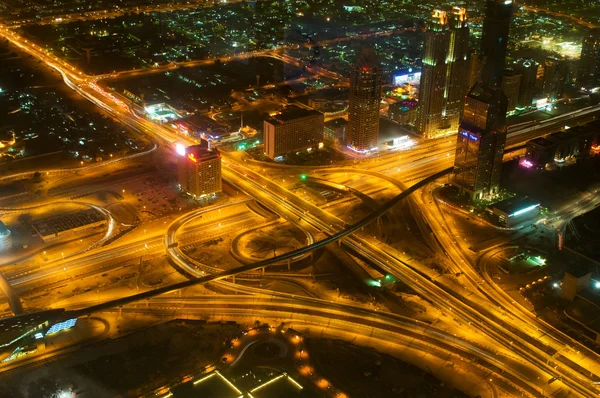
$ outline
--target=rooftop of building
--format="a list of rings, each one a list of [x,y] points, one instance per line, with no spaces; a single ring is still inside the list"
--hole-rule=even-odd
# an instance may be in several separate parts
[[[366,68],[372,68],[374,69],[379,67],[379,64],[377,60],[376,54],[373,47],[364,45],[357,51],[357,57],[355,63],[355,67]]]
[[[560,131],[551,134],[547,136],[548,139],[556,143],[563,142],[567,142],[576,139],[576,135],[571,133],[567,131]]]
[[[572,127],[569,131],[570,133],[575,134],[581,136],[593,136],[600,133],[600,128],[591,124],[585,124],[587,125],[583,125]]]
[[[528,145],[530,143],[546,148],[554,146],[555,144],[554,142],[544,137],[539,137],[528,141]]]
[[[482,102],[487,103],[491,102],[495,95],[497,90],[490,89],[483,86],[482,84],[478,83],[469,92],[468,96]]]
[[[504,77],[516,77],[521,75],[521,73],[513,69],[505,69],[503,73]]]
[[[390,106],[403,110],[409,110],[417,107],[418,105],[418,101],[408,99],[406,100],[400,101],[390,105]]]
[[[574,267],[576,266],[570,266],[565,272],[576,278],[581,278],[585,276],[590,273],[590,271],[587,266],[580,266]]]
[[[348,122],[348,121],[343,118],[337,118],[324,123],[327,128],[335,128],[347,126]]]
[[[509,215],[515,215],[515,216],[534,208],[540,205],[540,202],[533,198],[527,197],[521,197],[517,196],[512,198],[506,199],[491,206],[492,208],[500,211]]]
[[[272,124],[283,124],[289,121],[310,116],[324,115],[322,113],[315,110],[310,110],[299,107],[294,105],[291,105],[286,107],[277,114],[270,117],[267,121]]]
[[[190,146],[185,149],[185,153],[186,157],[195,163],[199,161],[204,161],[220,157],[220,154],[217,148],[210,148],[207,142],[202,139],[199,145]]]

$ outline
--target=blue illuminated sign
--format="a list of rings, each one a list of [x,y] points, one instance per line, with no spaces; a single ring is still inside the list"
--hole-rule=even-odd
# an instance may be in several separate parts
[[[469,133],[465,131],[464,131],[460,134],[471,139],[472,140],[477,141],[478,139],[479,138],[475,135]]]
[[[536,208],[537,208],[541,205],[539,204],[535,204],[537,205],[530,206],[528,207],[515,212],[515,213],[509,215],[508,217],[518,216],[525,213],[535,209]]]
[[[54,333],[74,327],[77,321],[77,318],[72,318],[74,319],[69,319],[63,322],[58,323],[51,326],[49,330],[47,331],[46,336],[47,336]]]

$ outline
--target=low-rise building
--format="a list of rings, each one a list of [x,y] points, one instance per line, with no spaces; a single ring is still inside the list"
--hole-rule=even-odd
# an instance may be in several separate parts
[[[94,209],[90,209],[80,211],[72,212],[33,221],[31,225],[34,231],[41,237],[44,242],[48,242],[65,237],[77,235],[88,231],[94,228],[105,225],[107,221],[103,214]]]
[[[591,124],[586,124],[588,125],[577,126],[570,129],[569,132],[577,137],[578,145],[577,150],[579,157],[585,158],[590,156],[599,143],[598,143],[600,135],[600,129],[596,127]]]
[[[389,105],[388,112],[388,118],[393,121],[403,125],[414,125],[417,119],[418,106],[418,102],[413,100],[405,100]]]
[[[572,134],[568,131],[560,131],[555,133],[554,133],[547,136],[547,139],[551,141],[555,144],[556,148],[555,157],[555,161],[559,163],[563,162],[568,158],[579,154],[578,138],[576,134]]]
[[[556,144],[552,141],[543,137],[537,138],[527,142],[526,153],[524,164],[528,167],[544,168],[545,166],[554,162],[556,150]]]
[[[346,131],[348,122],[342,118],[338,118],[327,122],[324,125],[324,139],[330,143],[335,143],[343,146],[346,141]]]
[[[496,219],[499,224],[510,227],[531,219],[539,215],[541,207],[539,202],[533,199],[526,197],[518,197],[514,198],[510,198],[494,204],[487,209]]]
[[[578,293],[584,290],[589,288],[591,280],[591,272],[586,268],[573,268],[565,272],[562,285],[561,292],[562,297],[572,301]]]
[[[301,108],[297,106],[288,106],[279,113],[264,121],[264,140],[265,152],[268,157],[272,159],[290,153],[318,146],[323,141],[324,125],[324,115],[320,112]]]

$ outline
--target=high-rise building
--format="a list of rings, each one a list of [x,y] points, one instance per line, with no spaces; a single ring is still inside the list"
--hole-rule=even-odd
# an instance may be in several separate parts
[[[499,191],[502,162],[506,137],[506,115],[507,101],[506,97],[500,89],[488,89],[481,84],[477,84],[466,98],[463,116],[459,131],[455,156],[455,176],[452,184],[458,187],[461,193],[466,194],[472,199],[479,199],[495,194]]]
[[[178,183],[182,190],[195,198],[205,197],[222,191],[221,166],[221,156],[217,148],[211,149],[207,141],[203,141],[200,145],[186,147],[179,144],[177,147],[177,152],[179,156],[178,163]]]
[[[483,30],[481,51],[485,59],[480,82],[472,88],[466,98],[458,134],[455,158],[453,184],[458,187],[461,193],[466,194],[472,199],[479,199],[498,193],[499,189],[506,134],[507,97],[502,91],[502,84],[509,27],[511,20],[513,4],[511,0],[487,0]]]
[[[483,67],[485,60],[483,56],[477,51],[472,51],[468,58],[467,69],[467,75],[464,93],[465,97],[473,87],[477,83],[481,81],[481,75]]]
[[[580,87],[586,90],[591,90],[589,89],[600,87],[600,29],[597,28],[590,31],[590,32],[584,39],[582,45],[582,49],[577,78],[577,82]]]
[[[428,138],[457,132],[464,99],[467,76],[469,30],[467,24],[466,9],[455,7],[449,17],[445,11],[434,10],[432,17],[425,39],[423,55],[423,67],[420,85],[420,99],[416,127],[418,132]]]
[[[512,69],[506,69],[504,72],[503,79],[501,87],[503,91],[507,98],[507,112],[511,112],[514,111],[517,105],[522,77],[521,74]]]
[[[358,152],[363,153],[377,148],[379,139],[379,118],[382,83],[382,71],[377,61],[374,49],[367,47],[362,47],[360,51],[350,77],[350,86],[348,116],[348,126],[346,136],[346,143],[348,147]]]
[[[264,121],[264,140],[265,152],[268,157],[272,159],[284,155],[309,148],[316,147],[323,142],[324,124],[324,117],[323,113],[313,110],[304,109],[297,106],[288,106],[279,113]]]
[[[481,52],[485,59],[483,68],[481,81],[488,87],[493,89],[500,88],[502,80],[507,50],[507,45],[509,37],[509,31],[514,5],[512,0],[486,0],[486,8],[482,33]]]
[[[536,90],[536,81],[538,64],[532,59],[521,59],[516,62],[513,65],[514,70],[521,74],[521,81],[519,89],[519,93],[517,102],[517,106],[521,108],[525,108],[532,105]]]
[[[553,100],[562,98],[565,88],[567,77],[568,66],[566,61],[548,57],[544,61],[544,76],[542,88],[543,94]]]

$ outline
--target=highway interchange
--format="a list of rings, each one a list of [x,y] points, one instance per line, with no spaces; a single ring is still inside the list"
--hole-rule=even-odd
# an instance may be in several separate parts
[[[139,251],[166,252],[174,265],[194,278],[183,284],[149,291],[111,305],[127,305],[127,311],[137,311],[130,302],[150,298],[153,311],[160,311],[167,298],[151,298],[155,294],[216,280],[225,288],[250,294],[246,296],[224,296],[207,304],[210,308],[225,307],[232,313],[250,307],[272,319],[287,319],[289,314],[306,314],[312,315],[306,322],[327,327],[331,334],[352,327],[357,333],[381,341],[399,341],[408,337],[417,338],[426,350],[441,356],[448,351],[459,352],[463,358],[476,357],[498,380],[504,391],[539,396],[561,389],[575,396],[594,396],[600,393],[594,382],[600,379],[600,359],[598,355],[538,318],[513,300],[492,281],[482,279],[474,266],[474,256],[455,240],[436,207],[429,204],[430,185],[448,173],[453,161],[454,142],[450,137],[420,144],[408,152],[385,154],[352,167],[284,167],[284,176],[299,170],[309,171],[309,175],[321,176],[354,174],[374,186],[392,184],[402,192],[365,219],[352,224],[290,192],[287,188],[295,182],[282,183],[264,176],[259,170],[270,165],[263,165],[225,153],[223,159],[223,179],[280,216],[321,239],[301,250],[217,274],[208,264],[201,269],[181,252],[175,242],[175,233],[183,223],[179,220],[171,225],[165,234],[118,246],[89,251],[62,263],[51,264],[41,269],[27,269],[7,276],[12,285],[43,282],[49,277],[64,278],[63,269],[75,270],[79,268],[104,270],[96,266],[106,261],[138,256]],[[257,277],[259,270],[275,262],[294,258],[336,241],[377,267],[409,285],[423,298],[442,312],[451,314],[435,325],[421,325],[418,321],[393,314],[320,299],[297,296],[234,284],[224,279],[234,275]],[[459,279],[444,277],[386,244],[361,231],[362,226],[376,219],[413,192],[406,185],[417,181],[413,199],[455,268],[463,274]],[[149,134],[169,146],[176,142],[194,143],[167,127],[150,122],[130,110],[130,106],[95,84],[95,80],[1,26],[0,33],[14,44],[59,72],[68,86],[130,127]],[[600,108],[595,107],[510,131],[507,147],[521,145],[529,139],[555,131],[566,124],[582,123],[593,119]],[[197,297],[189,299],[199,306],[206,299]],[[229,219],[234,223],[246,221],[244,217]],[[271,297],[269,303],[261,301],[261,297]],[[492,387],[492,396],[498,395]]]

